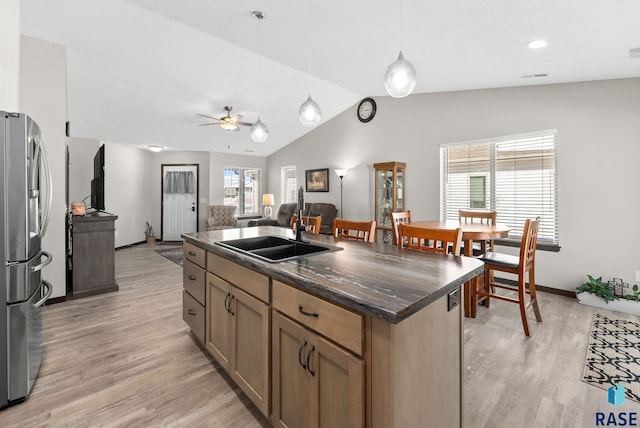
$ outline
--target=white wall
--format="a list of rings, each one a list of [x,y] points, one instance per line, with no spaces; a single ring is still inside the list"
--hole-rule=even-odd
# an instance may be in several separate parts
[[[0,110],[12,112],[18,111],[19,101],[20,59],[20,0],[0,0],[0,106]]]
[[[53,203],[51,217],[47,233],[43,240],[43,248],[53,254],[53,262],[43,270],[43,277],[53,285],[52,298],[66,296],[66,249],[65,241],[67,208],[66,203],[66,144],[65,125],[67,118],[66,89],[66,49],[62,46],[29,37],[23,36],[20,43],[20,96],[19,111],[31,116],[39,125],[49,155],[53,178]]]
[[[280,166],[296,164],[299,184],[304,184],[304,170],[314,168],[349,168],[344,184],[344,210],[346,218],[361,219],[373,218],[373,163],[385,161],[407,162],[406,195],[407,206],[415,219],[439,219],[439,147],[441,143],[472,140],[554,128],[558,129],[559,225],[561,252],[537,251],[536,283],[556,288],[572,290],[586,280],[586,274],[602,275],[606,278],[619,277],[633,284],[635,270],[640,270],[640,250],[636,245],[638,232],[635,227],[640,201],[636,190],[640,182],[640,78],[631,79],[415,95],[403,99],[377,98],[377,116],[369,124],[361,124],[356,117],[355,106],[269,157],[268,188],[280,200]],[[330,193],[305,193],[306,201],[326,201],[339,205],[340,197],[337,177],[331,170]],[[506,252],[514,252],[514,248],[500,248]]]
[[[146,223],[153,211],[151,204],[151,184],[152,175],[148,160],[149,152],[132,147],[108,142],[104,142],[105,146],[105,187],[104,191],[105,201],[105,211],[117,215],[115,238],[115,246],[119,247],[146,240],[144,233]],[[90,161],[93,166],[93,154]]]

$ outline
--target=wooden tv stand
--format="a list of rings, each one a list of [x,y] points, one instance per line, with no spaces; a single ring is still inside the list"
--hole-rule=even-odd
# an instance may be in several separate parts
[[[119,287],[115,279],[115,221],[119,216],[103,212],[95,212],[82,216],[71,216],[71,244],[70,267],[71,273],[68,277],[67,291],[70,298],[78,298],[106,292],[117,291]]]

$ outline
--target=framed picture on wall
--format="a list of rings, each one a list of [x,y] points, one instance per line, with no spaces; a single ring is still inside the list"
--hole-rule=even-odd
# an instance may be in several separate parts
[[[322,169],[305,170],[306,178],[306,192],[329,192],[329,168]]]

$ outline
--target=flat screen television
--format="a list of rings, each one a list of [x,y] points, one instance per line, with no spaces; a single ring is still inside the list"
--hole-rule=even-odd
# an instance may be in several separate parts
[[[101,145],[94,157],[94,176],[91,182],[91,207],[99,211],[105,211],[104,196],[104,175],[105,153],[104,145]]]

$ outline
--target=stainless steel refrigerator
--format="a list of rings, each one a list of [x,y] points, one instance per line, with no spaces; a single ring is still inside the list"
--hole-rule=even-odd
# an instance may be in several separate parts
[[[0,209],[0,328],[0,408],[23,400],[29,395],[39,371],[43,355],[42,318],[42,306],[53,290],[50,284],[42,279],[42,269],[52,261],[51,255],[41,249],[41,241],[47,227],[51,205],[51,175],[48,161],[38,125],[27,115],[0,111]]]

